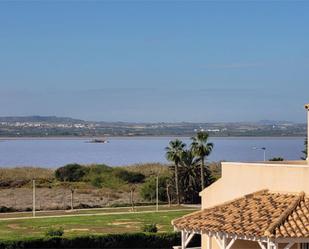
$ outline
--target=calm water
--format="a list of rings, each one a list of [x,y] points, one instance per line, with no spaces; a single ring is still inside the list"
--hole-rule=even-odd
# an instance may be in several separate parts
[[[166,137],[150,137],[136,138],[110,138],[108,143],[86,143],[87,140],[8,140],[0,142],[0,166],[32,166],[55,167],[74,162],[81,163],[104,163],[113,166],[126,165],[134,163],[151,162],[166,162],[164,155],[164,149],[172,138]],[[252,147],[267,147],[266,156],[268,158],[280,156],[286,159],[299,159],[302,155],[304,138],[212,138],[211,141],[215,143],[215,148],[209,159],[212,161],[224,160],[231,161],[259,161],[263,160],[263,151],[259,150],[253,150]],[[185,142],[189,143],[189,138],[182,138]]]

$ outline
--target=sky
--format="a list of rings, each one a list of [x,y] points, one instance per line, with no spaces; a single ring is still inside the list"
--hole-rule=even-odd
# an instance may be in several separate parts
[[[225,122],[271,120],[283,120],[299,122],[305,122],[306,117],[303,105],[309,101],[309,1],[145,1],[0,1],[0,116],[50,115],[63,116],[99,121],[164,122]]]

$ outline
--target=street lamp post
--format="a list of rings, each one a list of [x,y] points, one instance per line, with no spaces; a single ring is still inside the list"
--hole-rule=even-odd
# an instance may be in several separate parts
[[[158,213],[159,207],[159,177],[157,174],[156,181],[156,210]]]
[[[33,217],[35,217],[36,213],[36,188],[35,179],[33,179],[33,198],[32,196],[33,205],[32,209]]]
[[[262,148],[256,147],[251,148],[254,150],[263,150],[263,156],[265,162],[266,160],[266,147],[260,147]]]

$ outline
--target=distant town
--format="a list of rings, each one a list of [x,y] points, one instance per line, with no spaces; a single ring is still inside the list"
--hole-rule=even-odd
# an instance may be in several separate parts
[[[207,123],[193,123],[189,122],[169,123],[170,122],[146,123],[114,122],[106,122],[86,121],[78,119],[49,116],[29,116],[25,117],[0,117],[0,137],[100,137],[123,136],[191,136],[199,130],[206,131],[212,136],[220,137],[237,136],[306,136],[306,124],[281,121],[273,121],[267,120],[256,122]]]

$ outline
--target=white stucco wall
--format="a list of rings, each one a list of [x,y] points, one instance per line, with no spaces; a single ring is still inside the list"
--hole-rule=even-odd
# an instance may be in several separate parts
[[[244,163],[226,162],[222,163],[222,177],[216,182],[204,190],[200,193],[202,200],[202,208],[208,208],[243,196],[250,193],[265,189],[275,192],[288,192],[295,193],[303,191],[309,195],[309,165],[307,161],[300,161],[290,162],[286,162],[276,163]]]

